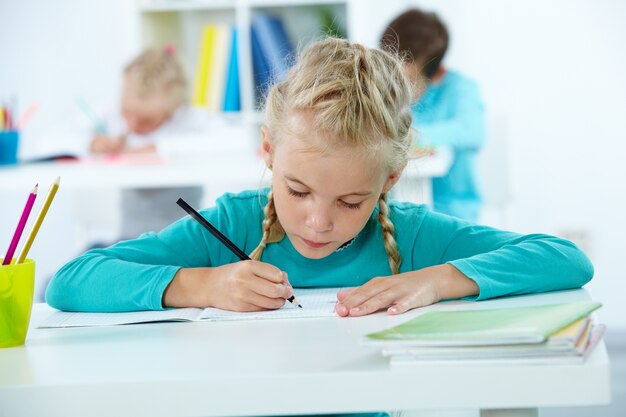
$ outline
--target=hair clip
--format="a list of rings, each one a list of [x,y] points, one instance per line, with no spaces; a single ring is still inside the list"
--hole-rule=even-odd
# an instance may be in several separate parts
[[[168,55],[170,56],[174,56],[176,49],[175,45],[171,44],[168,44],[163,47],[163,51]]]

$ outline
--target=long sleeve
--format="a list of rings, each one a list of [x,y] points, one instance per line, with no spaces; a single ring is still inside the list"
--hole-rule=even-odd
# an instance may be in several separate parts
[[[191,226],[188,221],[182,221],[182,225],[178,223],[158,234],[152,233],[145,234],[138,239],[121,242],[109,248],[91,250],[68,263],[57,272],[46,291],[46,301],[55,308],[68,311],[86,311],[109,312],[163,309],[161,302],[163,292],[181,267],[199,266],[203,264],[200,252],[195,248],[197,242],[184,241],[174,232]]]
[[[123,241],[108,248],[91,250],[66,264],[56,273],[46,291],[46,301],[53,307],[68,311],[112,312],[163,309],[162,302],[163,293],[180,268],[216,266],[238,261],[237,257],[195,221],[188,216],[157,233],[146,233],[136,240]],[[248,193],[252,196],[241,200],[247,204],[232,204],[238,199],[229,195],[218,200],[216,207],[201,211],[206,218],[244,250],[248,250],[260,240],[260,222],[257,194]]]
[[[542,292],[582,287],[593,277],[593,267],[586,255],[571,242],[555,237],[541,234],[521,235],[474,224],[451,217],[431,212],[426,215],[419,230],[417,243],[414,248],[413,256],[428,264],[439,264],[450,263],[478,284],[480,292],[476,299],[481,300],[500,296]],[[430,253],[425,259],[423,253]]]
[[[453,73],[445,75],[448,79],[440,85],[433,85],[429,87],[424,96],[416,105],[414,109],[414,125],[418,132],[419,140],[431,145],[451,147],[455,149],[470,149],[477,150],[482,146],[485,139],[485,122],[484,107],[477,84],[473,81]]]

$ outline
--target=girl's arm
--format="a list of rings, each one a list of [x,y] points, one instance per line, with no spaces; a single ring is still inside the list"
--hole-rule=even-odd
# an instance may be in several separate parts
[[[156,310],[163,309],[161,299],[166,287],[181,268],[210,265],[206,248],[203,248],[202,239],[193,240],[186,231],[193,226],[190,222],[183,220],[158,233],[148,233],[135,240],[123,241],[108,248],[91,250],[66,264],[55,274],[46,291],[46,301],[53,307],[68,311],[116,312],[121,311]]]
[[[581,287],[593,277],[593,267],[587,256],[571,242],[548,235],[521,235],[476,225],[444,215],[428,213],[419,227],[412,252],[413,260],[404,259],[402,270],[406,272],[390,277],[374,279],[355,290],[339,294],[338,315],[362,315],[388,307],[390,313],[400,313],[410,309],[434,303],[443,299],[467,297],[478,300],[501,296],[542,292]]]
[[[360,316],[370,314],[386,308],[389,314],[400,314],[415,308],[433,304],[447,298],[460,298],[477,294],[479,290],[476,283],[450,264],[444,264],[386,277],[374,278],[358,288],[340,291],[337,296],[338,302],[336,309],[337,314],[341,316]]]
[[[282,307],[286,299],[292,295],[292,290],[285,273],[272,265],[252,260],[248,260],[210,268],[180,268],[163,294],[163,305],[167,307],[213,307],[233,311],[248,311],[271,310]]]
[[[291,294],[292,290],[284,273],[274,266],[254,261],[239,262],[236,256],[188,216],[158,233],[146,233],[138,239],[121,242],[109,248],[92,250],[70,262],[57,272],[46,291],[46,301],[55,308],[70,311],[114,312],[121,311],[158,310],[168,307],[216,307],[238,311],[258,310],[279,308]],[[228,235],[238,237],[240,246],[249,239],[256,243],[257,237],[248,238],[245,233],[237,235],[237,231],[250,231],[240,222],[236,209],[218,201],[218,207],[201,213]],[[249,215],[249,211],[244,206],[243,211]]]

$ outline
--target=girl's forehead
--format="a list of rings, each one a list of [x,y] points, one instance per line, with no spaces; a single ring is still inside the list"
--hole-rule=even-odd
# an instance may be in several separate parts
[[[358,147],[329,139],[322,133],[315,131],[311,131],[307,134],[301,134],[285,135],[276,145],[274,156],[276,162],[293,173],[299,172],[303,174],[310,170],[317,177],[338,175],[342,177],[363,177],[369,180],[375,178],[377,182],[378,176],[386,176],[387,172],[381,156]]]
[[[165,96],[160,93],[153,94],[148,97],[141,97],[133,92],[134,91],[125,90],[122,95],[122,104],[124,108],[131,111],[150,114],[155,113],[160,113],[168,108],[168,102]]]
[[[295,152],[307,154],[330,155],[337,155],[342,154],[349,157],[361,159],[365,158],[371,161],[377,161],[381,160],[381,152],[373,151],[363,144],[359,145],[359,140],[350,140],[334,135],[333,133],[320,128],[316,123],[314,113],[310,111],[300,111],[296,112],[291,112],[285,119],[285,121],[274,133],[276,141],[276,146],[281,146],[283,142],[287,142],[291,152]]]

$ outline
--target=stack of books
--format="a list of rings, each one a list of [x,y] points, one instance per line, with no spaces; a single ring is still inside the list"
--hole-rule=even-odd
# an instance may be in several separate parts
[[[597,301],[544,305],[527,307],[452,311],[435,311],[425,313],[397,326],[366,335],[363,344],[382,347],[382,355],[389,357],[391,366],[437,364],[559,364],[582,363],[600,340],[606,328],[600,324],[594,324],[590,314],[601,306]]]
[[[204,107],[213,112],[226,111],[239,111],[241,107],[238,56],[238,50],[237,31],[235,27],[221,24],[211,24],[204,27],[199,45],[195,79],[192,101],[193,106]]]
[[[253,18],[251,26],[251,40],[253,71],[256,89],[259,94],[264,98],[267,93],[269,86],[282,80],[293,63],[295,59],[295,55],[294,48],[281,18],[269,14],[259,13]]]

